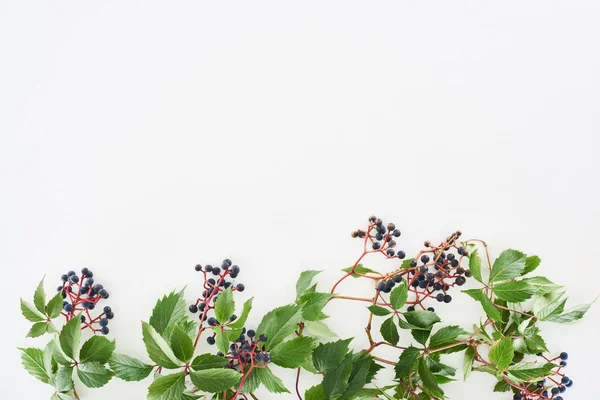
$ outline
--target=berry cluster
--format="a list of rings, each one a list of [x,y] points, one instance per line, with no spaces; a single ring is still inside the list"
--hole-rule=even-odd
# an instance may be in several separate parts
[[[573,381],[567,376],[561,372],[562,368],[566,367],[568,356],[567,352],[562,352],[559,356],[552,359],[548,359],[541,352],[538,356],[543,357],[546,362],[550,362],[556,364],[556,370],[552,371],[552,375],[545,378],[539,381],[531,383],[524,383],[522,387],[518,387],[519,393],[514,394],[513,400],[563,400],[562,394],[573,385]]]
[[[269,352],[265,350],[265,347],[260,345],[261,342],[266,342],[268,338],[266,334],[260,334],[257,339],[255,330],[247,330],[244,328],[241,335],[235,342],[230,345],[230,352],[226,355],[219,353],[220,356],[224,356],[231,360],[227,367],[241,371],[246,370],[246,365],[252,365],[255,369],[258,364],[266,365],[272,360]]]
[[[401,232],[394,223],[389,223],[385,227],[383,221],[375,216],[372,216],[368,219],[370,224],[367,230],[359,230],[352,232],[352,238],[362,238],[370,241],[372,250],[374,251],[378,251],[385,254],[389,257],[396,257],[402,260],[406,256],[405,252],[401,250],[395,251],[397,244],[394,238],[397,238],[401,236]]]
[[[201,323],[206,322],[211,326],[221,325],[222,321],[218,321],[213,317],[208,317],[208,312],[214,308],[214,304],[222,291],[230,287],[235,291],[241,292],[245,290],[244,284],[238,283],[234,285],[233,281],[228,281],[227,278],[236,279],[240,271],[240,267],[232,264],[231,259],[226,259],[221,263],[221,267],[216,267],[209,265],[203,266],[199,264],[195,266],[195,270],[204,274],[204,282],[203,286],[204,290],[199,298],[194,303],[189,306],[190,313],[196,313],[200,312],[199,318]],[[236,315],[231,317],[230,321],[236,320]],[[209,277],[211,273],[215,277]]]
[[[62,285],[57,287],[57,291],[61,292],[64,300],[62,315],[69,321],[81,312],[81,322],[84,326],[83,329],[88,328],[95,333],[100,332],[106,335],[109,333],[108,322],[115,317],[111,307],[107,306],[103,307],[103,312],[95,317],[92,317],[90,311],[94,310],[101,300],[109,298],[109,293],[102,285],[95,282],[93,272],[86,268],[81,269],[81,275],[77,275],[73,270],[61,276]]]

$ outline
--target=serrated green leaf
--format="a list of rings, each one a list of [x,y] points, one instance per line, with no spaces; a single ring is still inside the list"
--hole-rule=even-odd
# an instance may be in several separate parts
[[[505,337],[498,341],[493,345],[491,347],[489,351],[489,356],[490,360],[496,367],[499,371],[504,371],[508,368],[512,361],[514,357],[514,349],[513,342],[511,338]]]
[[[113,373],[101,364],[97,362],[90,362],[78,364],[77,369],[77,375],[81,382],[86,386],[90,388],[98,388],[104,386],[113,377]]]
[[[61,315],[60,314],[63,308],[63,300],[61,292],[58,292],[55,296],[50,299],[47,305],[47,314],[50,319],[52,319],[56,318]]]
[[[390,302],[392,306],[395,310],[398,310],[404,306],[407,300],[408,296],[408,289],[407,285],[403,284],[399,284],[394,288],[390,294]]]
[[[21,353],[21,360],[23,365],[27,372],[39,380],[45,383],[49,383],[50,379],[50,375],[46,370],[44,362],[44,353],[41,349],[35,348],[18,348]]]
[[[536,380],[550,373],[550,372],[555,366],[554,364],[550,363],[541,364],[537,363],[529,363],[521,362],[511,366],[507,371],[513,376],[519,380],[528,382]]]
[[[344,359],[337,367],[326,374],[322,382],[324,394],[324,399],[329,400],[339,400],[348,387],[348,380],[352,371],[352,354],[348,353]]]
[[[367,307],[372,314],[376,316],[386,316],[392,313],[391,312],[391,311],[383,307],[373,304]]]
[[[546,321],[558,323],[570,323],[578,320],[582,318],[589,309],[592,304],[582,304],[570,309],[570,310],[566,311],[561,314],[557,315],[553,313],[544,319]]]
[[[288,389],[285,386],[281,379],[274,375],[270,368],[266,367],[267,368],[255,368],[254,372],[255,372],[258,379],[265,387],[269,392],[274,393],[290,393]]]
[[[20,301],[21,309],[23,315],[28,321],[33,322],[39,322],[47,320],[33,305],[21,299]]]
[[[113,353],[109,361],[110,367],[117,377],[125,381],[131,382],[134,381],[139,381],[147,377],[151,373],[153,366],[144,363],[132,357],[123,354]]]
[[[180,360],[186,362],[191,360],[194,352],[194,348],[192,340],[186,332],[176,325],[171,334],[170,339],[170,346],[173,351],[174,355]]]
[[[497,282],[517,277],[521,275],[525,268],[526,259],[526,255],[518,250],[509,249],[502,252],[498,258],[494,262],[490,275],[490,282]]]
[[[108,362],[112,355],[116,347],[115,340],[111,341],[104,337],[100,336],[93,336],[83,344],[80,353],[80,362],[83,363],[94,361],[104,364]]]
[[[44,279],[42,279],[39,284],[34,294],[34,304],[37,310],[41,313],[45,315],[46,313],[45,304],[46,306],[46,296],[44,288]]]
[[[444,393],[439,386],[435,377],[430,370],[426,361],[426,358],[423,358],[418,364],[418,369],[419,375],[422,381],[423,391],[431,396],[442,398],[444,397]]]
[[[297,329],[297,325],[302,318],[301,307],[293,305],[282,306],[271,311],[264,316],[256,332],[259,335],[265,333],[269,339],[264,344],[267,349],[271,349],[288,337]]]
[[[538,256],[532,255],[534,256],[527,256],[525,262],[525,267],[521,275],[525,275],[533,271],[540,265],[541,261],[541,260]]]
[[[552,282],[546,278],[541,276],[537,277],[526,278],[522,280],[527,282],[529,286],[533,287],[537,294],[542,295],[553,292],[557,291],[563,287]]]
[[[467,332],[458,326],[448,326],[442,328],[432,335],[429,346],[430,349],[435,349],[451,344],[455,342],[458,336],[467,334]]]
[[[482,283],[483,283],[483,280],[481,270],[481,259],[477,251],[478,250],[475,250],[469,254],[469,268],[472,273],[472,276],[478,281]]]
[[[399,337],[398,330],[394,321],[394,317],[392,316],[384,321],[381,326],[380,332],[385,340],[389,343],[395,345],[399,342]]]
[[[465,352],[463,362],[463,374],[464,380],[466,380],[471,371],[474,364],[475,356],[475,351],[473,347],[469,346]]]
[[[47,332],[48,326],[48,322],[38,322],[33,325],[27,335],[27,337],[35,338],[41,336]]]
[[[77,400],[77,397],[72,393],[74,392],[68,392],[64,393],[56,392],[51,396],[50,400]]]
[[[527,281],[510,281],[498,284],[494,286],[493,291],[495,295],[499,298],[508,302],[519,303],[524,301],[532,297],[535,292],[535,288],[530,286]]]
[[[210,354],[206,353],[208,354],[203,354],[195,357],[191,365],[192,369],[197,370],[211,369],[222,368],[226,366],[230,361],[226,358],[215,355]]]
[[[471,289],[467,290],[463,290],[462,292],[467,294],[475,300],[479,302],[482,306],[487,316],[497,322],[502,322],[502,316],[498,309],[494,305],[489,298],[485,295],[481,289]]]
[[[70,366],[60,366],[57,371],[55,375],[51,379],[53,385],[56,391],[60,393],[65,392],[72,390],[74,386],[73,375],[73,368]]]
[[[163,335],[168,326],[175,325],[186,319],[186,304],[183,298],[183,292],[173,292],[168,295],[163,296],[163,298],[158,300],[153,310],[152,315],[149,320],[149,324],[154,328],[159,335]]]
[[[321,321],[304,321],[305,328],[308,332],[312,336],[324,338],[335,337],[337,336],[326,324]]]
[[[217,326],[218,327],[213,327],[213,331],[215,332],[215,338],[217,349],[224,354],[226,354],[229,350],[229,340],[227,336],[221,329],[221,327]],[[239,334],[235,335],[233,336],[239,337]]]
[[[418,328],[420,329],[413,329],[412,328],[411,333],[414,339],[419,343],[423,345],[426,345],[428,339],[431,333],[431,329],[424,329]]]
[[[400,355],[399,360],[395,367],[396,378],[407,378],[414,369],[421,351],[417,348],[411,346],[404,350]]]
[[[323,400],[325,395],[324,396],[323,386],[320,384],[310,387],[305,393],[305,400]]]
[[[177,358],[167,343],[158,333],[153,326],[143,321],[142,324],[143,340],[150,359],[162,367],[169,369],[175,369],[185,364]]]
[[[361,264],[358,264],[354,269],[354,271],[351,276],[354,278],[359,278],[363,276],[364,275],[371,273],[378,274],[377,272],[371,269],[365,267]],[[352,272],[353,267],[348,267],[341,270],[345,272],[348,273]]]
[[[185,374],[181,373],[176,373],[159,377],[149,386],[147,398],[149,400],[180,400],[182,394],[185,389]]]
[[[348,386],[340,398],[340,400],[346,400],[353,399],[369,381],[369,376],[373,359],[369,356],[363,356],[358,354],[353,357],[352,371],[349,379]]]
[[[565,293],[564,291],[555,292],[546,294],[541,296],[536,296],[533,305],[533,314],[541,320],[543,321],[550,318],[556,317],[562,314],[564,309],[567,299],[562,297]]]
[[[296,284],[296,295],[297,293],[296,299],[298,299],[305,293],[308,288],[312,286],[312,282],[313,278],[321,272],[323,272],[319,270],[308,270],[301,272],[300,276]]]
[[[285,368],[296,368],[303,364],[311,353],[313,348],[314,339],[306,336],[301,336],[279,344],[271,350],[270,354],[273,363]]]
[[[299,300],[298,304],[300,304],[302,308],[302,316],[304,320],[312,321],[316,321],[321,320],[328,317],[322,311],[324,307],[332,297],[333,295],[329,293],[311,292],[307,293],[303,294]]]
[[[79,314],[69,320],[63,327],[60,334],[59,339],[61,347],[65,355],[72,359],[76,360],[79,354],[79,349],[81,337],[81,320]]]
[[[218,368],[220,369],[208,369],[190,372],[190,377],[192,382],[197,388],[205,392],[212,393],[222,392],[236,385],[241,380],[241,374],[231,369]]]
[[[423,329],[429,329],[436,323],[441,321],[437,314],[433,312],[429,311],[409,311],[402,314],[406,317],[406,321],[410,324]]]
[[[348,346],[352,339],[353,338],[341,340],[333,342],[319,344],[313,351],[313,364],[318,371],[326,373],[337,367],[342,361],[348,352]]]
[[[220,293],[216,301],[214,310],[215,314],[215,318],[222,324],[229,321],[235,310],[235,304],[231,287],[229,287]]]
[[[227,325],[231,328],[243,328],[247,320],[252,307],[253,298],[250,298],[245,301],[243,305],[243,309],[241,314],[234,322]]]
[[[496,392],[507,392],[511,390],[512,386],[504,380],[502,379],[500,379],[496,384],[494,387],[493,391]]]

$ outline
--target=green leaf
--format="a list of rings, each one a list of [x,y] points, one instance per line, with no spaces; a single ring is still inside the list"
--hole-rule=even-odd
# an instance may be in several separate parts
[[[470,289],[468,290],[463,290],[463,293],[465,293],[481,304],[487,316],[491,318],[497,322],[502,322],[502,316],[498,309],[494,305],[491,301],[484,293],[481,289]]]
[[[408,259],[404,259],[401,265],[401,268],[405,269],[409,269],[413,267],[410,266],[410,264],[414,259],[415,258],[410,258]]]
[[[567,299],[562,297],[565,293],[564,291],[555,292],[546,294],[541,296],[537,296],[533,304],[533,314],[541,320],[544,321],[550,318],[556,317],[562,314],[566,303]]]
[[[295,368],[300,366],[308,358],[312,351],[313,347],[314,339],[305,336],[301,336],[294,339],[281,343],[272,349],[270,353],[272,361],[275,364],[285,368]]]
[[[250,298],[245,301],[243,306],[243,310],[241,314],[234,322],[229,324],[228,326],[232,328],[243,328],[246,322],[249,315],[249,313],[252,308],[252,306],[253,298]]]
[[[147,377],[151,373],[153,366],[144,363],[132,357],[123,354],[113,353],[109,361],[110,368],[118,378],[128,382],[139,381]]]
[[[216,393],[224,391],[236,385],[241,380],[241,374],[231,369],[217,368],[219,369],[208,369],[191,372],[190,375],[192,382],[197,388],[205,392],[212,393]]]
[[[222,368],[226,366],[229,362],[229,360],[223,357],[206,353],[195,357],[191,365],[192,369],[197,371],[207,369],[213,369]]]
[[[519,303],[524,301],[532,297],[535,292],[535,288],[530,286],[526,281],[510,281],[498,284],[494,286],[493,290],[495,295],[499,298],[508,302]]]
[[[321,384],[310,387],[305,393],[305,400],[323,400],[324,398],[323,386]]]
[[[161,336],[169,326],[176,324],[186,319],[186,304],[183,298],[183,292],[179,292],[177,293],[173,292],[168,295],[166,295],[161,299],[158,300],[153,310],[152,316],[150,318],[149,323],[156,331]]]
[[[444,397],[444,393],[439,386],[435,377],[430,370],[427,363],[424,357],[418,364],[418,369],[419,375],[422,381],[423,387],[424,392],[430,395],[430,396],[442,398]]]
[[[212,328],[216,335],[215,337],[217,349],[221,352],[225,354],[229,351],[229,340],[226,333],[225,333],[220,329],[222,328],[218,326]],[[236,339],[239,337],[239,333],[237,334],[232,333],[232,334]]]
[[[322,312],[324,307],[332,297],[333,295],[329,293],[312,292],[308,292],[301,296],[298,303],[302,305],[302,315],[304,319],[310,321],[314,321],[321,320],[328,317]]]
[[[313,352],[313,364],[318,371],[326,373],[337,367],[342,361],[348,352],[348,346],[352,339],[353,338],[341,340],[333,342],[319,344]]]
[[[412,328],[411,333],[414,339],[419,343],[423,345],[426,345],[428,339],[431,333],[431,330],[427,330],[419,328],[417,329],[413,329]]]
[[[526,255],[518,250],[509,249],[502,252],[498,258],[494,262],[490,275],[490,282],[497,282],[517,277],[521,275],[525,269]]]
[[[47,332],[49,322],[38,322],[33,325],[27,335],[27,337],[35,338],[41,336]]]
[[[44,354],[42,350],[37,348],[18,348],[21,353],[21,360],[23,365],[27,372],[39,380],[45,383],[49,383],[51,377],[45,367],[44,360]]]
[[[67,392],[73,389],[74,385],[73,376],[73,368],[69,366],[68,367],[64,366],[60,366],[56,373],[52,379],[53,385],[57,392]]]
[[[20,301],[21,309],[23,315],[28,321],[33,322],[39,322],[47,320],[33,305],[21,299]]]
[[[184,364],[175,355],[167,343],[159,334],[152,325],[142,321],[143,340],[150,359],[162,367],[169,369],[174,369],[178,368]]]
[[[256,375],[258,379],[265,387],[269,392],[274,393],[290,393],[288,389],[285,386],[281,379],[274,375],[270,368],[266,367],[267,368],[255,368],[253,371]]]
[[[516,378],[521,381],[525,381],[527,382],[536,380],[550,373],[550,372],[555,366],[554,364],[550,363],[541,364],[537,363],[528,363],[522,362],[514,365],[508,369],[509,373]]]
[[[395,367],[396,378],[407,378],[411,373],[414,369],[421,351],[417,348],[411,346],[404,350],[401,354],[398,362]]]
[[[501,371],[505,371],[510,365],[514,357],[514,348],[513,343],[511,338],[505,337],[500,340],[490,347],[489,356],[491,362],[495,365],[497,369]]]
[[[478,281],[484,284],[481,271],[481,259],[478,254],[476,249],[474,251],[470,253],[469,258],[469,268],[472,273],[472,276]]]
[[[351,276],[354,278],[359,278],[365,275],[370,273],[379,274],[375,271],[365,267],[361,264],[358,264],[354,269],[354,271]],[[348,273],[352,272],[353,267],[348,267],[341,270],[345,272]]]
[[[500,379],[496,384],[494,387],[493,392],[506,392],[510,391],[512,387],[506,381],[502,379]]]
[[[464,380],[466,380],[473,367],[475,358],[475,351],[473,347],[469,346],[465,352],[464,354],[463,367],[463,372]]]
[[[321,321],[304,321],[305,327],[312,336],[324,338],[335,337],[337,336],[326,324]]]
[[[334,369],[326,374],[322,382],[324,394],[324,398],[328,400],[339,400],[348,387],[348,380],[352,371],[352,354],[350,353],[345,356],[343,361]]]
[[[77,397],[71,392],[64,393],[56,392],[51,396],[50,400],[77,400]]]
[[[570,323],[578,320],[582,318],[589,309],[592,304],[583,304],[575,307],[559,315],[552,314],[544,319],[547,321],[559,323]]]
[[[269,338],[264,344],[267,349],[271,349],[283,341],[287,337],[291,335],[296,329],[302,317],[301,307],[293,305],[282,306],[271,311],[264,316],[257,330],[257,334],[266,334]]]
[[[104,337],[100,336],[93,336],[83,344],[80,353],[80,362],[83,363],[94,361],[104,364],[108,362],[112,355],[116,347],[115,340],[111,341]]]
[[[429,329],[436,323],[441,321],[437,314],[433,312],[429,311],[411,311],[403,313],[403,314],[409,324],[410,324],[423,329]]]
[[[70,366],[72,362],[64,353],[61,348],[58,337],[53,337],[48,344],[52,350],[52,358],[58,363],[65,366]]]
[[[34,294],[34,304],[37,310],[41,313],[45,315],[46,313],[45,304],[46,306],[46,296],[44,288],[44,279],[42,279],[39,284]]]
[[[347,389],[344,392],[340,399],[342,400],[346,400],[354,398],[366,384],[370,381],[369,377],[373,362],[373,358],[367,355],[364,355],[359,353],[353,356],[353,364]]]
[[[113,377],[113,373],[101,364],[97,362],[89,362],[87,363],[78,364],[77,369],[77,374],[82,383],[86,386],[90,388],[98,388],[104,386]]]
[[[235,303],[233,297],[233,293],[231,287],[230,287],[220,293],[216,301],[214,310],[215,314],[215,318],[222,324],[228,322],[235,310]]]
[[[536,333],[527,334],[524,338],[529,354],[536,354],[542,352],[548,352],[545,341],[543,339],[540,335]]]
[[[385,316],[390,314],[392,312],[391,311],[383,307],[373,304],[367,307],[372,314],[378,316]]]
[[[47,314],[50,319],[52,319],[57,318],[60,314],[63,308],[63,302],[62,293],[58,292],[55,296],[50,299],[47,306]]]
[[[395,287],[392,291],[390,295],[390,302],[392,306],[395,310],[398,310],[405,305],[408,295],[408,287],[404,284],[400,284]]]
[[[399,342],[399,337],[398,330],[394,321],[394,317],[392,316],[384,321],[381,326],[380,331],[384,339],[391,344],[395,345]]]
[[[467,334],[467,332],[458,326],[447,326],[437,331],[431,338],[429,346],[430,349],[436,349],[456,342],[456,339],[458,336]]]
[[[552,282],[546,278],[541,276],[537,277],[526,278],[522,280],[527,282],[529,286],[533,287],[538,295],[543,295],[549,293],[554,292],[563,287]]]
[[[187,362],[191,360],[194,352],[194,348],[192,340],[186,332],[176,325],[171,334],[170,339],[170,346],[173,351],[174,355],[180,360]]]
[[[60,334],[59,339],[61,347],[66,356],[70,358],[75,360],[78,356],[81,337],[81,320],[79,314],[69,320],[63,327]]]
[[[312,286],[312,282],[313,278],[321,272],[323,272],[319,270],[308,270],[301,272],[300,276],[296,284],[296,295],[297,293],[296,299],[298,299],[305,293],[308,288]]]
[[[147,400],[181,400],[181,395],[185,389],[185,374],[181,373],[176,373],[159,377],[149,386]]]
[[[527,274],[533,271],[540,265],[541,261],[540,257],[533,255],[535,256],[530,256],[526,257],[525,266],[525,267],[522,274],[523,275]]]

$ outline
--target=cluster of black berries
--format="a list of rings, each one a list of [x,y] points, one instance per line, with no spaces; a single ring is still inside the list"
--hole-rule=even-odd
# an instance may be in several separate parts
[[[244,370],[246,365],[250,363],[256,365],[257,363],[266,364],[270,362],[271,358],[270,354],[261,343],[266,342],[268,338],[266,334],[261,334],[256,337],[256,332],[253,330],[247,330],[244,327],[242,333],[238,339],[230,345],[230,352],[226,355],[220,353],[216,353],[220,356],[229,358],[230,362],[226,367],[240,371]]]
[[[563,400],[563,397],[559,395],[563,393],[573,385],[573,381],[567,376],[556,371],[554,376],[543,379],[537,382],[529,384],[521,393],[514,394],[513,400],[544,400],[548,399],[559,400]],[[547,361],[555,361],[559,359],[561,360],[557,366],[559,369],[567,366],[568,353],[563,352],[553,360],[544,359]],[[538,354],[538,356],[542,356],[542,354]]]
[[[370,225],[367,231],[359,230],[352,232],[352,237],[357,238],[363,238],[368,237],[372,242],[371,246],[373,250],[383,252],[389,257],[396,257],[402,260],[406,256],[405,252],[401,250],[396,251],[395,248],[397,244],[394,238],[397,238],[401,236],[401,231],[397,229],[394,223],[389,223],[385,226],[383,221],[375,216],[370,216],[369,221]]]
[[[86,268],[81,269],[81,275],[77,275],[74,271],[67,272],[69,273],[61,275],[62,285],[57,287],[57,291],[62,292],[63,300],[63,314],[68,321],[81,311],[81,322],[85,328],[89,328],[94,332],[101,332],[105,335],[109,333],[108,322],[115,317],[110,306],[104,307],[103,312],[94,319],[90,313],[90,311],[95,309],[97,304],[103,299],[109,299],[109,292],[100,284],[95,283],[93,272]]]
[[[209,265],[203,266],[199,264],[195,266],[195,270],[204,274],[203,292],[200,297],[194,303],[189,306],[190,313],[196,313],[200,311],[199,317],[202,322],[206,321],[211,325],[220,325],[221,323],[212,317],[208,318],[208,312],[214,308],[214,304],[222,291],[230,287],[235,291],[241,292],[245,290],[244,284],[238,283],[234,285],[233,281],[228,281],[227,278],[236,279],[240,271],[240,267],[232,264],[231,259],[226,259],[221,263],[221,267],[216,267]],[[234,314],[232,321],[237,318]],[[213,277],[209,277],[212,273]]]

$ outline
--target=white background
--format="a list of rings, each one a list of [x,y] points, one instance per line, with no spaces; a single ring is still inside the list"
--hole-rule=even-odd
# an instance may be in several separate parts
[[[19,314],[18,297],[29,299],[44,273],[50,294],[62,273],[88,265],[109,290],[116,317],[111,327],[120,351],[144,358],[139,321],[147,318],[158,295],[187,284],[189,300],[199,293],[200,277],[192,271],[195,263],[215,263],[227,256],[242,266],[243,297],[255,295],[252,325],[269,309],[293,300],[292,288],[301,269],[326,269],[320,278],[325,289],[359,255],[361,245],[349,236],[372,212],[396,223],[404,231],[400,246],[413,255],[425,239],[439,241],[454,229],[489,241],[494,256],[509,246],[543,257],[539,272],[570,289],[572,305],[592,300],[599,292],[596,277],[600,219],[598,181],[600,82],[600,3],[593,1],[449,1],[157,2],[152,1],[46,2],[0,1],[0,260],[2,272],[1,374],[2,398],[45,399],[51,390],[20,369],[17,347],[42,343],[24,338],[30,325]],[[597,394],[598,305],[576,326],[542,326],[549,346],[557,352],[567,350],[571,355],[567,372],[577,382],[566,399],[580,399]],[[363,344],[364,310],[333,303],[327,310],[334,330]],[[449,384],[447,392],[454,399],[507,399],[511,395],[491,393],[493,378],[476,373],[468,383]],[[82,390],[84,399],[143,399],[149,381],[128,385],[115,380],[100,390]],[[438,310],[446,322],[457,322],[468,328],[479,312],[472,300],[462,299]],[[340,288],[346,294],[360,294],[368,289],[353,283]],[[262,399],[294,397],[262,395]]]

